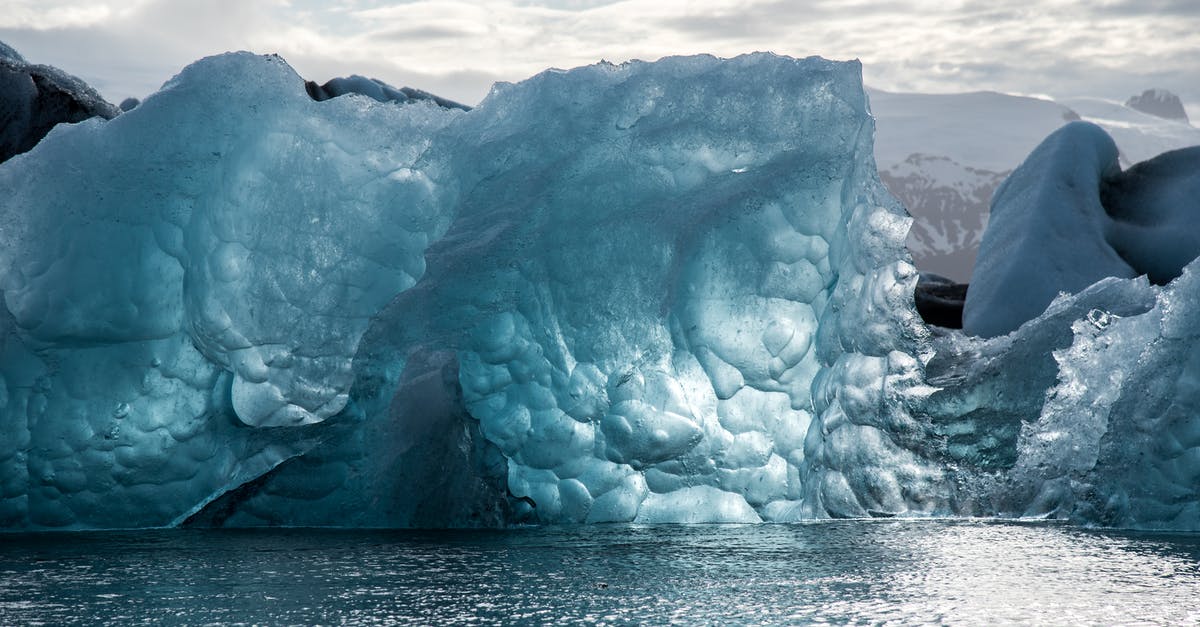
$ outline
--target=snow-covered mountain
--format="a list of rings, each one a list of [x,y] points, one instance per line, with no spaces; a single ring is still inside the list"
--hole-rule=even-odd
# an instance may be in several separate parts
[[[1125,106],[1157,117],[1187,122],[1188,118],[1182,102],[1178,96],[1168,91],[1160,89],[1149,89],[1138,95],[1132,97],[1126,101]]]
[[[987,218],[992,193],[1013,169],[1048,135],[1067,122],[1081,119],[1098,123],[1113,136],[1121,152],[1120,162],[1124,168],[1166,151],[1200,144],[1200,130],[1181,120],[1158,117],[1114,101],[1097,99],[1049,100],[987,92],[939,95],[868,91],[877,124],[875,153],[882,180],[916,218],[907,241],[918,268],[962,282],[969,280]]]

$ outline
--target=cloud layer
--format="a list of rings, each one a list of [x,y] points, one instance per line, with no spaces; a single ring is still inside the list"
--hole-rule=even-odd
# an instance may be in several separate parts
[[[548,67],[570,67],[606,59],[612,61],[706,52],[726,56],[763,49],[795,56],[862,59],[867,83],[885,90],[947,92],[985,89],[1060,97],[1094,96],[1123,99],[1148,87],[1164,87],[1181,94],[1194,118],[1200,118],[1200,6],[1195,0],[1042,0],[1011,5],[975,0],[741,0],[514,0],[473,2],[450,0],[381,1],[375,0],[139,0],[72,2],[57,0],[6,0],[0,19],[0,36],[32,61],[57,65],[95,84],[109,99],[146,95],[189,62],[202,56],[237,49],[280,53],[306,77],[318,80],[351,73],[368,74],[392,83],[419,87],[465,102],[477,102],[494,80],[518,80]]]

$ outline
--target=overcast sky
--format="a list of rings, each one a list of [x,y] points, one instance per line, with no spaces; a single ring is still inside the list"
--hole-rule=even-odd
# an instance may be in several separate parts
[[[887,90],[941,92],[989,90],[1057,97],[1094,96],[1121,100],[1148,87],[1164,87],[1181,95],[1193,120],[1200,119],[1200,0],[1034,0],[1007,4],[993,0],[500,0],[494,1],[406,0],[0,0],[0,37],[33,62],[55,65],[86,80],[112,101],[149,94],[193,59],[229,50],[281,53],[304,77],[320,81],[354,72],[426,90],[471,104],[478,103],[494,80],[519,80],[548,67],[568,68],[601,60],[617,61],[706,52],[725,57],[761,49],[796,56],[819,55],[835,59],[861,58],[867,85]]]

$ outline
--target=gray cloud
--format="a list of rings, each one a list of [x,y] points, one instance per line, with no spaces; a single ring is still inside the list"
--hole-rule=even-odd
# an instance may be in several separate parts
[[[1122,16],[1171,16],[1195,18],[1200,19],[1200,4],[1194,0],[1119,0],[1096,4],[1094,9],[1097,13],[1102,14]]]
[[[147,0],[141,4],[96,0],[84,12],[67,0],[11,0],[15,9],[0,17],[0,36],[34,61],[57,65],[95,84],[110,98],[147,94],[189,62],[201,56],[237,49],[282,53],[304,76],[319,79],[354,73],[430,90],[465,102],[478,102],[493,80],[518,80],[545,68],[703,52],[726,56],[758,50],[801,56],[862,59],[866,81],[882,89],[941,92],[989,90],[1068,97],[1095,96],[1121,100],[1148,87],[1164,87],[1182,95],[1192,114],[1200,103],[1200,3],[1195,0],[1051,0],[998,6],[994,1],[852,0],[517,0],[477,3],[448,0],[371,0],[244,2],[240,0]]]
[[[475,36],[479,33],[472,33],[465,29],[430,25],[432,26],[423,26],[392,28],[379,31],[373,34],[374,38],[387,39],[405,42],[418,42],[426,40],[447,39]]]

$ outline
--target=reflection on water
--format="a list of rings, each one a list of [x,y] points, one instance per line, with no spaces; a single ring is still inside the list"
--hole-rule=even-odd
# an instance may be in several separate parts
[[[1200,536],[1094,532],[1056,525],[933,521],[849,521],[799,525],[717,526],[603,526],[443,532],[286,530],[234,531],[172,531],[20,535],[0,535],[0,624],[189,623],[327,624],[668,623],[775,624],[805,622],[1019,624],[1195,624],[1200,620]]]

